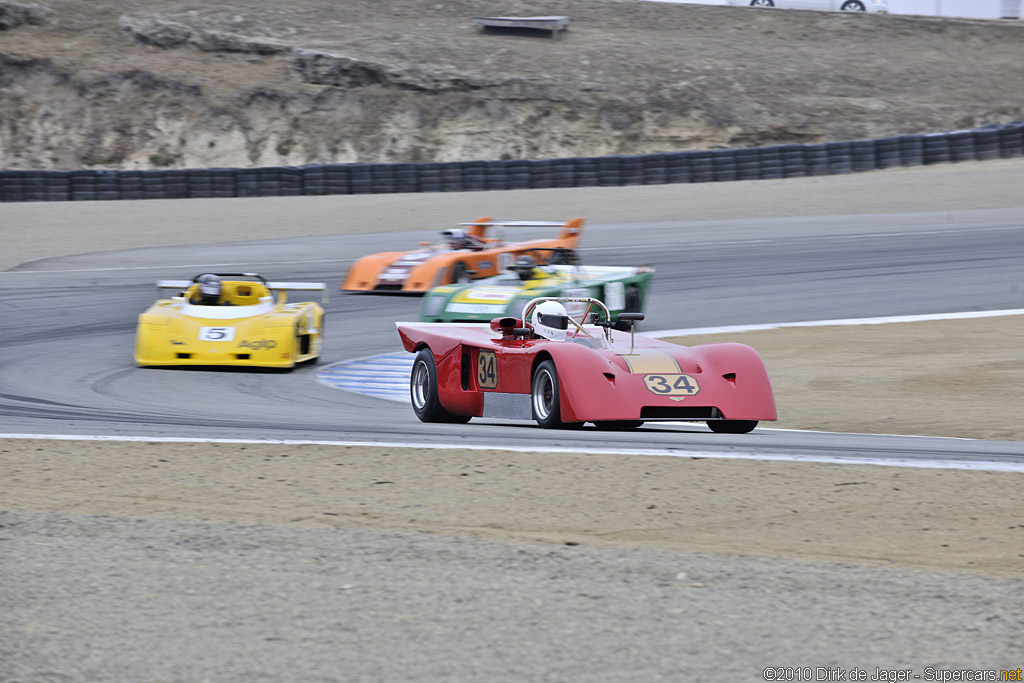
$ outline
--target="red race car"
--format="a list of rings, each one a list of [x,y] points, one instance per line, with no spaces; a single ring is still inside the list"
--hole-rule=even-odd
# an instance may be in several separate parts
[[[405,350],[416,354],[410,378],[410,392],[414,412],[424,422],[467,422],[473,417],[535,420],[541,427],[577,428],[589,421],[601,429],[633,429],[648,421],[705,421],[713,432],[748,433],[760,422],[776,420],[774,397],[764,363],[754,348],[730,341],[686,347],[634,334],[633,326],[644,314],[623,312],[614,321],[604,303],[592,298],[540,297],[525,304],[523,318],[501,317],[484,324],[396,322]]]

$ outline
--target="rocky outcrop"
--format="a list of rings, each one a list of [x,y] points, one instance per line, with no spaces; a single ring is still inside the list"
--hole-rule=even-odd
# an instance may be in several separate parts
[[[0,86],[10,94],[1,108],[12,105],[11,94],[17,93],[17,114],[0,119],[0,139],[16,143],[0,145],[0,164],[10,168],[122,168],[298,165],[309,163],[372,161],[450,161],[463,159],[516,158],[612,154],[640,149],[680,147],[713,139],[717,132],[701,118],[654,116],[611,101],[584,111],[579,102],[535,98],[473,96],[478,86],[461,89],[447,81],[425,100],[420,93],[428,81],[383,88],[374,76],[362,71],[365,87],[334,87],[299,93],[259,89],[238,99],[207,92],[192,84],[159,78],[146,72],[128,71],[85,80],[44,60],[22,60],[0,54],[3,77]],[[343,77],[358,82],[358,67]]]
[[[370,61],[313,50],[296,48],[291,52],[291,65],[300,80],[306,83],[349,89],[373,86],[378,86],[429,93],[470,91],[495,88],[501,85],[506,85],[511,81],[496,79],[491,80],[468,78],[461,74],[421,68],[401,69]]]
[[[141,44],[170,49],[190,45],[207,52],[228,52],[267,55],[277,54],[289,50],[288,46],[276,44],[270,41],[254,39],[224,31],[196,28],[184,23],[156,16],[137,17],[125,15],[119,18],[119,26],[134,40]]]
[[[26,4],[10,2],[0,2],[0,30],[9,30],[24,25],[42,25],[51,14],[51,10],[43,6],[35,4]]]

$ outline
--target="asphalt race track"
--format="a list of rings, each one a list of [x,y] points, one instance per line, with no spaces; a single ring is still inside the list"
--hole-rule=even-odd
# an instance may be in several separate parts
[[[746,436],[711,434],[702,426],[648,425],[634,433],[554,432],[523,423],[476,419],[469,425],[424,425],[404,405],[334,390],[315,381],[316,367],[301,367],[290,373],[136,368],[132,360],[136,316],[155,299],[157,279],[185,278],[204,271],[256,271],[273,280],[326,281],[330,286],[323,364],[401,350],[393,321],[416,319],[418,297],[342,294],[335,289],[343,273],[357,256],[436,239],[436,230],[410,232],[289,238],[199,246],[171,246],[50,258],[0,273],[0,305],[4,312],[4,334],[0,342],[0,407],[5,433],[311,440],[490,446],[649,449],[838,458],[940,459],[1024,463],[1024,444],[930,438],[803,433],[760,429]],[[586,225],[581,254],[585,263],[597,265],[654,265],[656,272],[645,328],[660,329],[1018,308],[1021,294],[1011,287],[1024,259],[1024,207],[906,214]]]

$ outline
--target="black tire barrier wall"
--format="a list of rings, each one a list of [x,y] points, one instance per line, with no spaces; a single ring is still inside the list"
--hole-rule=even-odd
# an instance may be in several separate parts
[[[785,178],[848,173],[895,167],[1024,156],[1024,121],[951,132],[815,144],[780,145],[757,148],[659,153],[633,156],[579,157],[544,160],[475,161],[432,163],[333,164],[284,167],[124,171],[102,170],[0,171],[0,202],[201,198],[436,192],[640,185]]]

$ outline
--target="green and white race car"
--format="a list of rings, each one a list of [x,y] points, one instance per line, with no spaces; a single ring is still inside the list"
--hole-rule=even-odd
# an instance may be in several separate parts
[[[597,298],[604,302],[613,316],[623,312],[643,312],[654,271],[652,267],[626,267],[537,264],[530,256],[521,256],[502,274],[465,284],[453,284],[431,288],[421,302],[420,320],[427,322],[490,322],[493,318],[503,316],[520,317],[524,305],[532,299],[539,297]],[[578,317],[584,313],[585,305],[568,303],[566,307],[570,316]]]

